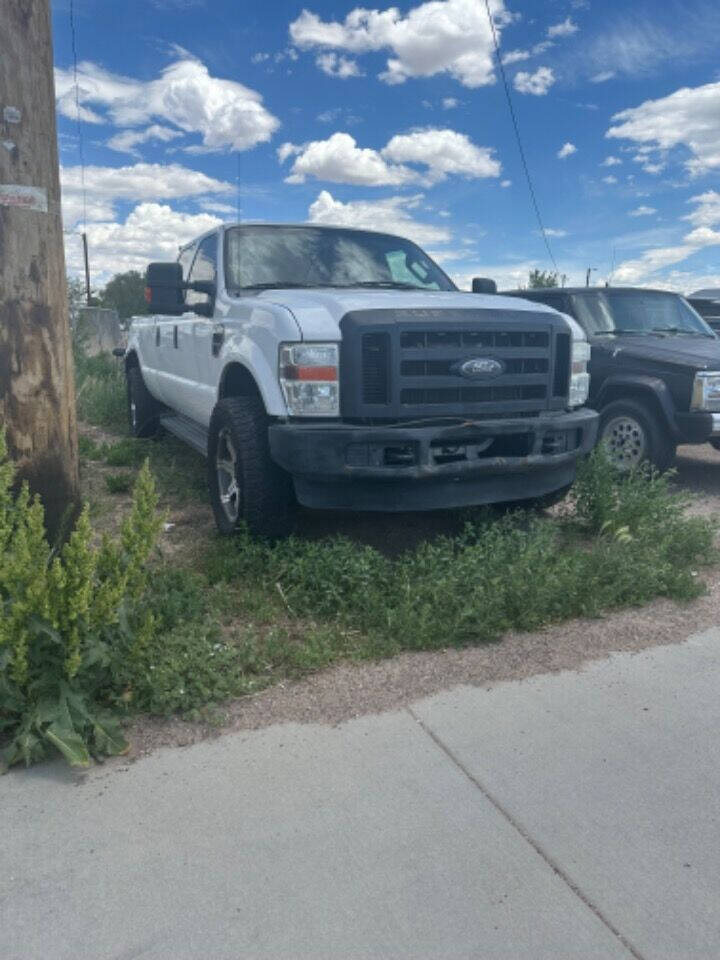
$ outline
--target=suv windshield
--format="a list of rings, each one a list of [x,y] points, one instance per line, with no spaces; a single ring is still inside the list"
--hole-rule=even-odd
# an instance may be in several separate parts
[[[352,230],[319,228],[310,226],[285,227],[254,225],[229,228],[226,234],[225,251],[226,287],[230,290],[288,287],[364,286],[386,288],[414,288],[426,290],[456,290],[455,286],[439,267],[418,247],[408,240],[390,235]]]
[[[590,336],[614,335],[672,335],[714,337],[713,333],[701,318],[681,296],[668,292],[633,290],[592,290],[571,295],[578,320]]]

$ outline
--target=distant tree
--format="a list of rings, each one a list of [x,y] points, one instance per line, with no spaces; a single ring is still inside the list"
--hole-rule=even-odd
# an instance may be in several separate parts
[[[71,329],[75,327],[79,308],[86,305],[85,285],[79,277],[68,275],[67,280],[68,304]]]
[[[528,279],[528,285],[530,289],[539,288],[558,287],[558,273],[556,272],[534,269],[529,272]]]
[[[147,305],[144,294],[145,286],[145,280],[141,272],[131,270],[127,272],[116,274],[99,293],[99,305],[103,307],[117,310],[120,319],[125,319],[138,314],[143,314],[147,312]]]

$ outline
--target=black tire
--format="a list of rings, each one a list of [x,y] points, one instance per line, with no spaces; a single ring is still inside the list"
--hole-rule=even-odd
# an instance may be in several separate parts
[[[252,535],[269,539],[279,539],[289,536],[293,528],[295,500],[291,477],[271,460],[268,437],[269,420],[259,397],[234,397],[219,401],[213,412],[210,424],[208,444],[208,483],[211,503],[218,531],[224,535],[232,535],[244,524]]]
[[[132,436],[139,438],[147,438],[155,436],[159,427],[160,405],[148,391],[139,367],[133,366],[126,372],[127,388],[127,399],[129,430]]]
[[[605,443],[610,459],[620,469],[624,471],[645,462],[652,464],[660,472],[667,470],[673,463],[676,451],[676,445],[669,432],[669,428],[649,405],[641,401],[632,399],[620,399],[610,403],[601,410],[598,437],[598,443]]]
[[[711,438],[709,441],[710,444],[715,450],[720,451],[720,438]]]

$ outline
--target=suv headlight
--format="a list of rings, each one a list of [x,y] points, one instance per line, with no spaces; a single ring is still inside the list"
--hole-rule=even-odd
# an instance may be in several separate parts
[[[691,406],[691,410],[720,411],[720,372],[711,371],[697,373],[694,379]]]
[[[573,338],[572,345],[570,385],[568,403],[570,407],[582,406],[588,398],[590,378],[586,368],[590,358],[591,351],[590,344],[586,341]]]
[[[279,380],[290,416],[315,417],[339,416],[339,349],[337,343],[281,344],[279,359]]]

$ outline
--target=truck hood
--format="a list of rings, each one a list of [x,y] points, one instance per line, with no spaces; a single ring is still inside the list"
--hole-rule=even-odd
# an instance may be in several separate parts
[[[614,358],[636,359],[693,368],[700,370],[720,370],[720,339],[702,339],[677,335],[671,335],[663,338],[654,336],[628,337],[617,337],[610,342],[605,338],[591,338],[592,350],[602,350]]]
[[[457,310],[527,311],[536,314],[545,312],[556,316],[557,312],[544,304],[496,295],[474,294],[457,291],[434,291],[343,289],[317,289],[295,289],[264,291],[258,295],[258,300],[278,304],[289,310],[297,320],[303,339],[311,341],[338,341],[341,336],[339,324],[344,315],[352,311],[390,309],[430,310],[434,311]]]

